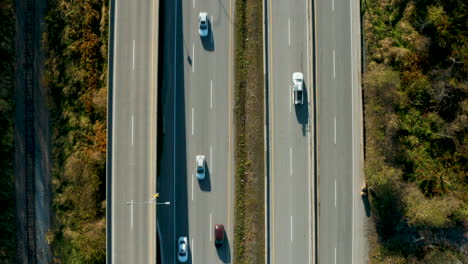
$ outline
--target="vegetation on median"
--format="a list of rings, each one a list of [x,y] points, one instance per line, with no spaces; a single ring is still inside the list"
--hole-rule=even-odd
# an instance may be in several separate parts
[[[262,0],[240,0],[235,2],[235,31],[234,35],[235,43],[234,53],[235,61],[235,78],[234,82],[235,88],[235,159],[236,163],[235,190],[234,263],[264,263],[264,245],[264,227],[265,218],[264,211],[264,179],[265,175],[264,166],[264,124],[263,120],[264,110],[263,53]]]
[[[449,0],[389,1],[375,0],[363,0],[366,59],[366,71],[363,78],[363,85],[365,120],[365,168],[367,184],[370,188],[369,196],[373,221],[370,230],[370,263],[468,263],[466,240],[464,236],[468,226],[468,176],[467,172],[468,156],[467,146],[468,114],[468,54],[467,5],[464,1]]]
[[[15,184],[13,168],[14,150],[14,111],[15,107],[14,100],[15,78],[14,66],[15,60],[15,49],[14,45],[15,27],[14,0],[0,0],[0,40],[0,137],[0,228],[0,263],[14,263],[16,258],[16,233],[15,210]]]
[[[49,4],[49,10],[46,17],[47,31],[44,36],[44,44],[48,57],[46,63],[47,71],[44,82],[48,90],[52,123],[53,187],[53,206],[55,213],[54,228],[47,233],[47,239],[52,246],[55,263],[104,263],[106,250],[105,223],[105,211],[106,187],[105,183],[106,143],[107,77],[108,14],[109,0],[86,0],[82,1],[52,0]]]

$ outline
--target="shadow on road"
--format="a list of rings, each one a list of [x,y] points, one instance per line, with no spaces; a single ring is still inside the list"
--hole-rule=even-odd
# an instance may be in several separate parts
[[[161,1],[159,14],[162,22],[159,37],[159,62],[158,85],[159,90],[158,97],[158,110],[158,118],[162,119],[158,124],[158,147],[162,146],[158,158],[159,162],[157,182],[157,192],[161,195],[157,200],[161,202],[170,201],[171,205],[157,205],[157,218],[159,230],[159,242],[161,258],[161,263],[177,263],[177,245],[179,236],[186,236],[189,240],[189,255],[191,252],[190,247],[188,202],[188,172],[186,162],[187,158],[186,125],[185,91],[184,63],[192,64],[192,59],[185,52],[184,46],[182,6],[182,0]],[[192,262],[190,254],[188,263]]]
[[[198,180],[197,178],[199,186],[202,191],[206,192],[210,192],[211,190],[211,174],[210,170],[209,165],[206,165],[205,178],[202,180]]]
[[[175,85],[166,87],[174,89],[175,103],[175,113],[172,119],[175,123],[174,130],[175,141],[174,139],[175,160],[173,161],[176,165],[174,167],[175,186],[176,192],[175,196],[176,204],[175,219],[173,219],[175,226],[174,230],[175,232],[174,236],[176,240],[171,246],[176,247],[177,240],[179,236],[186,236],[189,240],[190,245],[189,222],[188,203],[188,189],[187,178],[189,174],[186,161],[187,160],[186,121],[185,85],[184,72],[184,50],[183,41],[184,37],[183,32],[183,5],[179,0],[177,14],[177,26],[176,31],[178,40],[175,44],[176,53],[175,64],[175,74],[172,75],[172,80]],[[189,245],[189,252],[191,252]],[[191,254],[189,256],[191,258]]]
[[[229,239],[225,231],[224,235],[225,239],[223,245],[219,247],[216,247],[216,249],[218,256],[223,263],[231,263],[231,256]]]
[[[368,200],[368,195],[363,195],[365,196],[361,196],[364,206],[367,218],[368,217],[372,216],[371,215],[371,211],[369,199]]]
[[[210,19],[207,19],[208,23],[208,36],[204,37],[200,37],[200,39],[202,43],[203,48],[207,51],[211,51],[210,52],[214,51],[214,33],[212,29],[212,24]]]
[[[308,127],[309,115],[308,94],[307,85],[306,87],[305,82],[303,88],[304,88],[303,99],[304,104],[294,104],[296,116],[297,121],[302,125],[303,135],[304,136],[306,136]]]

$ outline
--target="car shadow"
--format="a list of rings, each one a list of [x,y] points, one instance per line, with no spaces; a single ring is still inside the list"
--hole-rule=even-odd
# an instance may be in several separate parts
[[[205,174],[205,178],[202,180],[200,180],[197,178],[200,189],[205,192],[211,192],[211,174],[209,166],[210,165],[206,165],[205,170],[206,168]],[[194,177],[196,177],[195,175]]]
[[[214,33],[212,29],[212,24],[210,19],[207,19],[208,25],[208,36],[204,37],[200,37],[202,44],[203,48],[207,51],[211,51],[210,52],[214,51]]]
[[[217,247],[216,248],[217,253],[220,260],[224,263],[231,263],[231,253],[229,239],[225,231],[224,235],[225,239],[223,244],[221,246]]]
[[[369,199],[369,195],[372,193],[370,192],[366,193],[365,195],[361,195],[361,198],[363,202],[364,207],[366,214],[367,217],[370,217],[371,215],[371,207]]]
[[[190,66],[192,66],[192,59],[190,55],[187,55],[187,61]]]
[[[303,97],[303,104],[294,104],[297,122],[302,125],[303,135],[304,136],[306,136],[308,128],[309,116],[309,115],[308,92],[307,87],[304,82],[303,86],[304,90]]]
[[[364,195],[366,196],[362,196],[362,198],[366,214],[367,217],[370,217],[371,215],[371,210],[370,203],[368,197],[368,195]]]

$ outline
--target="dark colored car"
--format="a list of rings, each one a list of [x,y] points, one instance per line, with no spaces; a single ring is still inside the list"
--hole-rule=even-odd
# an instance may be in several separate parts
[[[215,230],[214,234],[215,238],[215,245],[218,247],[222,245],[224,241],[224,226],[221,224],[216,224],[215,226]]]

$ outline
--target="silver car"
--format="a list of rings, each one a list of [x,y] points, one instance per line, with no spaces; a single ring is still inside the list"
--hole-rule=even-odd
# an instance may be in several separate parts
[[[203,155],[197,155],[196,158],[196,175],[199,180],[203,180],[205,177],[206,168],[205,156]]]
[[[303,104],[303,100],[304,94],[303,96],[304,91],[303,86],[303,74],[300,72],[294,72],[292,76],[293,82],[293,90],[294,104]]]
[[[188,241],[187,237],[183,236],[180,236],[178,240],[178,261],[184,263],[187,261],[188,257]]]
[[[208,34],[208,24],[207,13],[205,12],[200,12],[199,15],[199,35],[202,37],[206,37]]]

